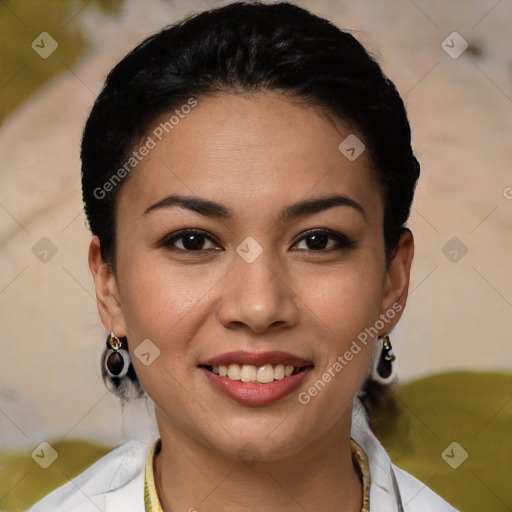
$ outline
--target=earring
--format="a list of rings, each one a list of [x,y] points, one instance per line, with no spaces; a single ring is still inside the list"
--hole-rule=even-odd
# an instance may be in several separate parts
[[[105,368],[108,374],[112,377],[120,378],[124,377],[127,373],[131,362],[128,351],[126,349],[126,343],[125,338],[122,342],[112,331],[108,336],[106,344],[108,349],[105,355]]]
[[[396,371],[394,371],[393,362],[396,358],[396,356],[392,354],[392,348],[389,336],[385,335],[379,338],[380,350],[375,351],[372,367],[372,379],[380,383],[386,385],[395,380],[396,376]]]

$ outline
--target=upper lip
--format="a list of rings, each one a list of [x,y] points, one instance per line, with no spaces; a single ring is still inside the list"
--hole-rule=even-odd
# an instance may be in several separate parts
[[[234,351],[221,354],[198,364],[201,366],[216,366],[220,365],[227,366],[230,364],[247,365],[261,366],[265,364],[280,364],[291,365],[298,367],[311,366],[312,362],[286,352],[280,351],[270,351],[257,353],[245,351]]]

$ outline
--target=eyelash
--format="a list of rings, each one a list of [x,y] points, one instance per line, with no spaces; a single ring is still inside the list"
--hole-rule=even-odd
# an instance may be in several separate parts
[[[294,244],[294,245],[314,235],[324,235],[336,241],[337,246],[326,249],[321,249],[317,250],[311,249],[306,249],[309,251],[315,253],[323,253],[330,252],[334,250],[349,250],[355,248],[357,244],[356,242],[348,238],[346,235],[322,228],[317,228],[306,231]],[[211,241],[217,243],[214,239],[209,236],[206,232],[198,229],[189,228],[167,236],[157,245],[160,247],[164,247],[184,253],[187,253],[193,255],[198,255],[212,249],[204,249],[190,250],[178,248],[173,248],[173,244],[177,241],[191,234],[202,236]]]

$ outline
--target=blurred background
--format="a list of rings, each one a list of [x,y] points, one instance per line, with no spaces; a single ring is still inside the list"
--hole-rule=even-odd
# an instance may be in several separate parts
[[[109,71],[134,45],[162,27],[195,12],[229,3],[215,0],[62,0],[56,1],[0,0],[0,323],[0,450],[15,450],[28,456],[41,442],[87,440],[109,447],[135,436],[155,435],[143,402],[122,410],[118,400],[105,389],[100,374],[100,356],[106,336],[97,312],[93,282],[87,265],[88,233],[81,201],[79,146],[84,123]],[[404,316],[391,336],[399,375],[403,384],[429,381],[430,376],[457,375],[458,381],[445,380],[437,392],[441,395],[465,379],[459,395],[490,405],[466,440],[466,451],[471,439],[497,420],[509,428],[512,415],[512,148],[512,3],[508,0],[452,0],[448,3],[423,0],[342,1],[326,0],[302,0],[293,2],[333,21],[340,28],[350,30],[377,59],[406,102],[413,134],[413,148],[423,168],[409,224],[417,240],[409,300]],[[487,497],[488,510],[512,510],[511,489],[494,487],[473,467],[465,486],[479,485]],[[496,452],[510,453],[512,442],[510,433],[496,437],[490,430],[481,457],[492,443]],[[15,510],[12,500],[24,472],[8,488],[0,489],[0,506]],[[452,441],[465,442],[437,433],[440,448],[435,454],[446,471],[457,471],[441,461],[441,450]],[[477,379],[495,375],[503,378],[490,386]],[[414,407],[412,397],[408,407],[421,423],[428,423]],[[496,468],[512,482],[510,465]],[[425,399],[425,391],[417,391],[414,398]],[[485,464],[496,464],[490,455]],[[448,405],[436,402],[434,408]]]

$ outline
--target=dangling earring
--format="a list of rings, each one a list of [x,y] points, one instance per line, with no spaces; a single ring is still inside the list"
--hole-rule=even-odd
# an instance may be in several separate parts
[[[131,362],[128,351],[126,349],[126,342],[122,342],[113,332],[108,335],[106,344],[108,349],[105,355],[105,368],[108,374],[112,377],[120,378],[125,376],[127,373]]]
[[[396,371],[394,371],[393,362],[396,358],[396,356],[392,354],[392,348],[389,336],[385,335],[379,338],[380,350],[378,348],[374,355],[372,366],[372,376],[373,380],[385,385],[389,384],[396,379]]]

